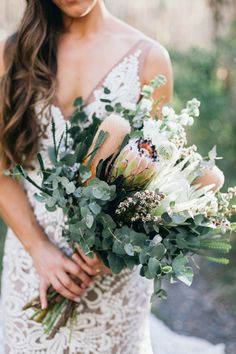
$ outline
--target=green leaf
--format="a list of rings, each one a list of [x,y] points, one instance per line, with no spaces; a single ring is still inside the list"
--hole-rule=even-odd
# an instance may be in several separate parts
[[[105,105],[105,108],[107,112],[113,112],[114,110],[114,108],[110,105]]]
[[[167,265],[166,266],[162,266],[161,268],[162,272],[166,274],[172,272],[172,267]]]
[[[134,256],[134,248],[132,244],[130,242],[128,245],[127,243],[124,247],[124,249],[127,254],[127,255],[132,256]]]
[[[82,97],[77,97],[74,101],[73,103],[74,107],[82,106],[83,105],[83,101]]]
[[[172,264],[173,270],[176,273],[182,272],[184,268],[188,262],[188,261],[187,257],[181,255],[177,257],[173,260]]]
[[[56,153],[54,147],[49,147],[48,150],[48,154],[49,158],[53,165],[56,165],[57,161],[56,157]]]
[[[25,178],[29,177],[28,176],[28,173],[27,172],[21,165],[17,164],[16,167],[15,167],[18,172]]]
[[[156,302],[158,300],[162,299],[166,299],[167,297],[167,293],[164,289],[160,289],[160,291],[156,293],[153,293],[151,297],[151,302],[152,304]]]
[[[184,223],[187,219],[188,218],[184,215],[178,214],[173,214],[172,217],[172,222],[178,224],[178,225]]]
[[[39,194],[36,193],[35,192],[34,197],[38,202],[44,203],[45,201],[45,197]]]
[[[145,250],[142,250],[139,255],[139,260],[141,264],[145,264],[148,260],[149,257]]]
[[[40,167],[40,169],[43,171],[45,171],[45,168],[42,156],[39,152],[37,155],[37,157]]]
[[[162,259],[166,252],[166,249],[164,245],[160,243],[160,244],[157,245],[153,247],[150,253],[151,256],[156,258],[158,259]]]
[[[109,135],[109,133],[101,130],[102,131],[100,131],[95,144],[94,149],[90,156],[89,162],[88,163],[88,167],[90,167],[93,160],[96,154],[98,149],[101,147],[108,137]]]
[[[57,201],[54,197],[48,197],[46,201],[46,205],[50,208],[54,207]]]
[[[110,94],[111,93],[110,89],[109,89],[106,87],[104,87],[104,93],[106,94]]]
[[[86,207],[81,207],[81,215],[84,219],[87,227],[90,229],[93,225],[94,221],[94,217],[90,210]]]
[[[82,194],[82,187],[78,187],[73,194],[75,196],[73,197],[80,198],[81,198]]]
[[[163,215],[162,213],[162,216],[161,216],[164,222],[168,224],[168,223],[172,223],[172,219],[168,213],[166,211]]]
[[[82,183],[86,182],[91,176],[92,175],[91,171],[87,166],[81,165],[79,169],[80,176],[81,180]]]
[[[177,275],[177,278],[182,282],[189,286],[192,284],[193,278],[193,271],[191,267],[185,267],[181,272],[181,274]]]
[[[126,265],[128,269],[132,270],[136,264],[135,258],[127,257],[129,258],[125,258],[124,260]]]
[[[227,265],[229,264],[229,259],[225,258],[212,257],[208,256],[204,256],[202,257],[208,260],[208,261],[213,262],[218,264]]]
[[[160,263],[157,259],[153,258],[150,258],[148,262],[148,270],[150,274],[153,278],[157,275],[156,274],[160,268]]]
[[[76,189],[76,188],[73,182],[68,183],[65,187],[66,189],[66,193],[69,195],[74,193]]]
[[[193,271],[191,267],[187,266],[186,266],[189,262],[187,257],[180,255],[173,260],[172,266],[175,277],[184,283],[189,286],[192,284],[193,276]]]
[[[157,293],[161,290],[162,286],[162,282],[161,278],[157,277],[155,277],[154,280],[154,292]]]
[[[114,274],[119,274],[123,269],[125,265],[125,264],[122,258],[115,255],[116,254],[110,253],[109,252],[108,258],[109,266]]]
[[[76,164],[76,155],[74,154],[66,154],[66,155],[62,157],[60,161],[66,165],[68,166],[72,166],[75,162]]]
[[[111,103],[111,100],[107,99],[102,99],[101,97],[100,101],[104,103]]]
[[[89,204],[89,209],[96,215],[100,213],[101,212],[101,208],[100,205],[95,202],[93,202]]]
[[[122,243],[120,242],[118,241],[120,240],[114,240],[112,248],[112,250],[115,254],[120,255],[126,255],[126,250],[125,252],[124,247]]]

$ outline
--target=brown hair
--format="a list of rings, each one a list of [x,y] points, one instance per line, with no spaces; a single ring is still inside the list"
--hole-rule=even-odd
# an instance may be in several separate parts
[[[55,6],[51,0],[27,0],[26,9],[19,27],[16,33],[7,40],[4,53],[4,59],[6,71],[0,82],[0,161],[2,166],[10,168],[19,163],[26,167],[30,167],[32,161],[39,148],[39,140],[43,132],[35,113],[35,106],[38,101],[42,99],[46,106],[52,99],[55,94],[55,80],[57,69],[57,39],[59,31],[62,29],[62,20],[60,10]]]

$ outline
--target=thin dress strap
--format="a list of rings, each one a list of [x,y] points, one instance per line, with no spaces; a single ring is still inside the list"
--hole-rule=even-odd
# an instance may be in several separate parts
[[[151,49],[153,48],[153,41],[148,39],[149,38],[143,38],[142,42],[139,44],[139,48],[141,51],[139,58],[139,76],[141,84],[144,82],[144,78],[143,77],[145,64]]]
[[[94,87],[90,94],[84,101],[85,105],[89,104],[92,100],[94,95],[94,92],[101,87],[103,83],[106,79],[112,70],[118,66],[121,63],[128,57],[137,51],[142,43],[144,39],[142,38],[135,43],[135,44],[117,61],[112,66],[102,78]]]

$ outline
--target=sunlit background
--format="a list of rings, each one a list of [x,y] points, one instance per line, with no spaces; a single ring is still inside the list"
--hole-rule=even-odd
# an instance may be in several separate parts
[[[201,117],[195,125],[189,129],[189,136],[192,142],[198,145],[201,153],[206,154],[213,146],[217,144],[218,156],[224,156],[224,160],[219,160],[219,165],[225,172],[227,186],[236,184],[236,13],[236,0],[119,0],[105,0],[112,13],[159,41],[166,46],[170,53],[174,68],[175,86],[174,105],[178,110],[189,98],[196,97],[201,101]],[[202,337],[214,343],[226,343],[227,353],[236,354],[236,245],[235,234],[232,238],[233,249],[230,255],[231,262],[229,267],[206,264],[201,264],[203,271],[197,276],[192,288],[174,284],[169,291],[169,297],[167,301],[155,305],[153,311],[173,329],[180,333]],[[24,4],[24,0],[0,0],[0,36],[4,36],[4,33],[13,31],[22,13]],[[0,241],[3,245],[4,235],[4,226],[0,232]]]

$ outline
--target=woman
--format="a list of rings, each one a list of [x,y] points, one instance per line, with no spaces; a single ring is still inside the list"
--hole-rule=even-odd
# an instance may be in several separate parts
[[[0,188],[0,212],[10,229],[7,238],[5,249],[3,282],[4,333],[5,353],[93,353],[112,354],[151,353],[147,324],[147,317],[149,305],[149,283],[140,278],[137,271],[133,273],[125,272],[119,276],[109,275],[96,256],[92,261],[79,252],[70,258],[66,257],[61,250],[64,245],[60,238],[59,215],[48,213],[33,198],[33,192],[28,185],[23,189],[21,185],[7,177],[1,175]],[[25,13],[17,33],[2,46],[1,117],[1,156],[2,168],[13,166],[17,162],[23,163],[27,168],[33,165],[36,152],[46,147],[41,145],[46,144],[42,133],[47,114],[36,115],[42,105],[50,107],[59,127],[73,112],[72,104],[75,97],[81,96],[85,99],[87,112],[99,111],[102,119],[103,110],[99,98],[99,89],[105,81],[112,92],[113,98],[124,102],[137,101],[140,94],[140,85],[150,81],[155,75],[162,73],[167,77],[168,85],[157,93],[165,98],[165,102],[170,100],[172,89],[172,78],[170,61],[166,52],[160,45],[148,39],[144,35],[121,22],[110,14],[101,0],[32,0],[27,2]],[[22,306],[36,294],[40,288],[42,307],[47,307],[46,291],[50,283],[62,295],[79,303],[77,320],[70,339],[70,328],[65,328],[52,340],[47,340],[42,330],[41,326],[27,320],[29,314],[21,312]],[[81,280],[81,286],[76,285],[75,276]]]
[[[147,321],[149,308],[150,283],[140,277],[137,270],[133,272],[125,271],[118,276],[111,275],[96,256],[91,260],[82,253],[80,249],[70,257],[66,253],[66,246],[60,235],[60,224],[62,220],[60,213],[47,213],[33,197],[35,191],[27,184],[23,185],[3,175],[3,169],[12,167],[18,162],[28,168],[30,174],[34,172],[35,156],[38,151],[45,153],[48,143],[47,134],[52,114],[59,132],[73,111],[73,101],[75,97],[82,96],[85,102],[85,108],[88,114],[96,111],[102,120],[104,113],[104,107],[101,100],[104,85],[110,89],[110,99],[124,103],[137,102],[140,96],[140,87],[161,72],[167,79],[167,85],[154,93],[156,98],[163,97],[162,103],[169,102],[172,94],[172,73],[170,61],[166,51],[162,46],[146,37],[141,33],[113,17],[107,10],[102,0],[29,0],[26,5],[26,9],[17,33],[1,45],[0,66],[1,82],[0,86],[1,104],[0,117],[1,165],[0,188],[0,213],[9,227],[5,248],[3,280],[3,296],[5,353],[24,354],[28,353],[115,354],[152,354]],[[28,314],[22,311],[22,306],[40,291],[42,308],[47,308],[46,292],[50,284],[63,296],[79,303],[77,316],[72,333],[69,325],[61,329],[54,339],[48,340],[40,325],[28,320]]]

